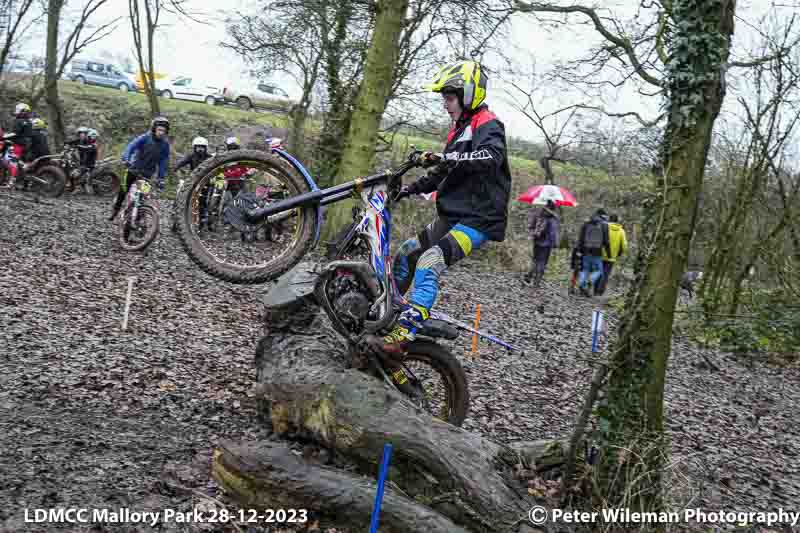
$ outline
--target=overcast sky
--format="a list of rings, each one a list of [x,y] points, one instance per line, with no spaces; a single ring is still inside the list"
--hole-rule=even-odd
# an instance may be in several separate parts
[[[248,82],[247,69],[243,61],[232,52],[218,45],[227,38],[221,8],[229,12],[248,8],[254,0],[228,0],[223,3],[206,0],[191,0],[188,5],[198,11],[205,11],[209,25],[183,20],[172,20],[157,33],[156,70],[173,76],[188,75],[205,78],[218,83],[242,84]],[[546,29],[529,17],[521,15],[514,18],[510,36],[517,49],[513,54],[516,63],[525,68],[535,59],[539,70],[548,70],[556,60],[579,56],[594,42],[600,38],[590,28],[570,26],[559,29]],[[538,140],[539,134],[527,119],[511,105],[506,91],[512,90],[503,80],[491,79],[487,102],[505,123],[509,135]],[[647,116],[655,116],[659,102],[655,99],[644,100],[628,88],[609,95],[605,104],[613,111],[638,111]],[[85,56],[98,56],[104,49],[114,53],[131,55],[132,43],[128,19],[123,18],[115,32],[86,51]],[[578,97],[554,88],[544,88],[545,99],[542,104],[545,110],[577,102]],[[745,2],[740,0],[738,7],[739,16],[753,21],[769,8],[771,2],[766,0]],[[110,0],[95,20],[108,20],[127,12],[128,0]],[[602,4],[631,17],[639,4],[638,0],[606,1]],[[753,30],[738,20],[734,44],[740,45],[752,40]],[[290,78],[284,75],[276,75],[269,80],[277,83],[293,96],[299,96],[299,89]],[[32,37],[24,44],[24,53],[43,53],[43,38]]]

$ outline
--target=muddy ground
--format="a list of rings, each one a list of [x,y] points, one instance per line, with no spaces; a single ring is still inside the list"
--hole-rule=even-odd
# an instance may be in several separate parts
[[[167,228],[146,254],[123,253],[114,245],[107,202],[83,196],[65,197],[40,205],[19,193],[0,192],[0,450],[0,531],[236,531],[212,525],[159,524],[151,526],[82,524],[36,524],[25,521],[25,509],[68,507],[150,510],[235,509],[210,477],[211,452],[218,441],[269,438],[258,418],[253,403],[253,356],[260,329],[260,300],[267,286],[243,287],[220,282],[195,268]],[[800,498],[800,431],[796,422],[800,382],[798,368],[780,369],[701,349],[676,338],[668,375],[666,416],[675,464],[669,493],[676,505],[731,510],[794,509]],[[449,343],[464,365],[471,384],[472,408],[464,427],[502,442],[562,436],[570,431],[593,369],[589,333],[593,301],[567,297],[564,280],[550,280],[538,291],[522,286],[519,273],[487,271],[476,257],[446,273],[439,309],[463,320],[473,321],[476,304],[481,303],[482,327],[525,350],[518,354],[481,343],[474,358],[469,356],[471,340],[466,336]],[[128,331],[120,330],[128,279],[136,275]],[[250,531],[281,531],[251,526]]]

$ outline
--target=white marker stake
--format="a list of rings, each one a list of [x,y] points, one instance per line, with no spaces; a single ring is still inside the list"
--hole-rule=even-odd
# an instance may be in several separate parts
[[[126,300],[123,319],[122,330],[125,331],[127,327],[130,305],[131,301],[133,284],[135,277],[128,277],[128,283]]]
[[[592,352],[598,352],[597,347],[599,335],[603,328],[603,315],[601,311],[592,311]]]

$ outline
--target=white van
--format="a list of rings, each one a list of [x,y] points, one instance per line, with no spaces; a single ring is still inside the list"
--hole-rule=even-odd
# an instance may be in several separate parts
[[[157,94],[163,98],[168,99],[172,98],[202,102],[213,105],[223,101],[223,91],[224,87],[219,87],[214,83],[194,77],[188,76],[180,76],[167,80],[156,80],[156,86]]]

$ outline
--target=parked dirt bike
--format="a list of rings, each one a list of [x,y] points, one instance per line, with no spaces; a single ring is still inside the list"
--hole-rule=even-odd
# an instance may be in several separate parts
[[[128,171],[125,180],[135,178],[135,182],[131,185],[127,195],[125,208],[120,212],[119,237],[120,246],[127,251],[140,251],[146,249],[159,234],[159,215],[157,206],[151,195],[152,187],[148,180],[142,177],[132,174]]]
[[[96,163],[95,168],[90,170],[80,165],[79,149],[75,145],[65,144],[62,152],[59,156],[62,167],[70,183],[68,187],[71,191],[77,186],[89,194],[106,197],[116,194],[120,181],[119,177],[112,169],[111,164],[118,158],[110,157],[106,158]]]
[[[256,151],[239,151],[224,155],[198,168],[193,185],[183,192],[180,201],[179,235],[187,253],[205,271],[221,279],[236,283],[257,283],[272,280],[295,266],[319,240],[320,207],[350,197],[354,191],[361,194],[361,208],[355,210],[354,219],[333,248],[329,263],[316,272],[310,291],[316,303],[324,309],[337,331],[346,338],[354,354],[366,358],[366,367],[375,375],[387,381],[420,406],[454,425],[460,425],[467,415],[469,399],[466,377],[458,359],[433,340],[437,338],[455,339],[461,329],[511,349],[509,344],[440,313],[433,313],[403,356],[391,356],[378,349],[380,338],[392,328],[405,298],[396,284],[392,273],[389,246],[391,238],[391,209],[405,173],[421,164],[421,152],[413,151],[402,165],[396,169],[320,190],[300,163],[283,151],[273,149],[272,154]],[[286,199],[262,205],[240,196],[232,204],[227,216],[234,227],[258,227],[271,225],[276,217],[291,215],[283,221],[294,223],[294,231],[274,243],[284,248],[270,254],[265,252],[266,243],[238,245],[245,251],[234,252],[231,246],[207,245],[192,225],[194,200],[204,185],[227,164],[247,164],[271,180],[283,180],[290,193]],[[294,272],[280,278],[272,298],[279,302],[284,299],[280,292],[294,291],[310,282]],[[369,262],[342,260],[364,243],[371,254]],[[437,374],[443,386],[435,392],[426,380]],[[245,265],[235,262],[241,259],[258,260],[262,254],[268,256],[259,263]],[[408,365],[422,366],[416,374]]]
[[[14,133],[3,134],[0,129],[0,159],[15,169],[16,177],[13,181],[15,186],[49,198],[56,198],[63,194],[66,181],[66,176],[61,168],[58,156],[50,155],[40,157],[29,163],[23,163],[19,160],[22,155],[20,147],[13,144]],[[12,177],[5,165],[0,165],[0,187],[9,187],[12,182]]]

